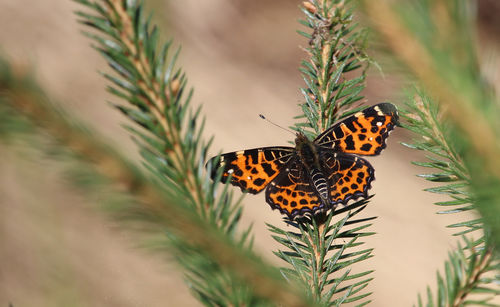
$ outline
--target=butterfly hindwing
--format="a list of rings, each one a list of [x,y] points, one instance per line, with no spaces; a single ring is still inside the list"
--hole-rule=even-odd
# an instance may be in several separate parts
[[[363,110],[332,126],[315,139],[315,143],[324,147],[329,147],[337,151],[348,153],[363,155],[378,155],[386,146],[385,142],[390,132],[398,123],[398,115],[396,107],[389,103],[382,103]]]
[[[288,147],[264,147],[235,152],[228,153],[220,155],[220,160],[216,156],[210,160],[212,164],[218,160],[217,165],[214,165],[211,177],[215,178],[218,169],[223,168],[221,180],[226,183],[231,174],[231,184],[238,186],[244,191],[254,194],[258,193],[264,189],[279,173],[282,168],[290,159],[293,153],[294,148]]]
[[[291,218],[303,215],[308,212],[316,212],[317,210],[325,207],[313,185],[311,184],[308,176],[301,162],[297,159],[288,165],[287,164],[288,171],[280,173],[276,178],[268,187],[266,191],[266,202],[274,209],[279,209],[282,214],[286,214]]]
[[[330,187],[329,191],[330,195],[330,204],[333,205],[340,203],[345,204],[351,199],[368,196],[368,191],[371,187],[371,183],[374,179],[374,170],[370,163],[364,159],[353,155],[342,153],[335,153],[328,150],[322,150],[320,157],[323,165],[324,171],[327,175]]]

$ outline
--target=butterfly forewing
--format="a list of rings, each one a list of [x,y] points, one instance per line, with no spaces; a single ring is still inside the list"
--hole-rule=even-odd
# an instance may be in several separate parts
[[[315,143],[324,147],[329,147],[336,151],[362,155],[378,155],[386,146],[385,142],[390,132],[398,123],[398,116],[396,107],[389,103],[383,103],[370,107],[353,115],[329,128],[315,139]]]
[[[212,178],[216,177],[218,168],[223,168],[221,180],[225,183],[231,174],[231,184],[238,186],[244,191],[254,194],[258,193],[264,189],[280,172],[280,171],[293,155],[295,148],[287,147],[265,147],[223,154],[218,157],[213,158],[208,162],[213,164],[217,162],[213,167]]]

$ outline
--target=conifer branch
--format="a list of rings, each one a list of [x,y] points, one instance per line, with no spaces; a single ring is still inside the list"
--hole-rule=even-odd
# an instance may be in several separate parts
[[[419,91],[408,104],[408,110],[402,113],[406,120],[405,127],[420,136],[423,140],[416,140],[411,144],[403,144],[411,148],[427,152],[428,162],[414,162],[414,164],[428,168],[434,169],[435,173],[418,175],[427,180],[446,184],[426,189],[427,191],[447,195],[451,200],[439,202],[435,204],[443,207],[447,210],[437,212],[441,214],[450,214],[459,213],[477,209],[477,200],[469,171],[460,155],[451,125],[445,121],[438,107],[431,98]],[[463,306],[471,295],[479,291],[484,295],[489,295],[473,302],[489,306],[487,302],[500,293],[498,285],[500,281],[499,276],[489,277],[500,269],[500,263],[493,256],[493,246],[487,238],[490,234],[485,230],[483,218],[473,218],[473,219],[449,225],[448,227],[460,229],[454,235],[463,237],[465,248],[459,244],[458,249],[449,252],[449,258],[445,264],[445,273],[444,278],[438,272],[437,297],[435,302],[436,306]],[[432,290],[428,287],[427,306],[434,301]],[[422,306],[422,299],[419,295],[418,306]],[[468,252],[467,257],[464,251]]]
[[[411,101],[407,105],[407,109],[402,114],[406,121],[404,127],[413,132],[421,138],[416,140],[411,144],[403,143],[406,147],[427,152],[428,161],[424,162],[412,162],[416,165],[428,168],[433,169],[433,173],[420,174],[418,176],[432,182],[442,182],[446,184],[435,187],[426,189],[426,191],[448,195],[452,200],[435,203],[437,205],[446,208],[438,213],[445,214],[463,212],[471,210],[475,208],[474,204],[475,200],[470,191],[471,178],[468,170],[456,147],[457,144],[452,141],[453,137],[450,125],[443,119],[443,115],[433,100],[421,91],[417,90]],[[459,228],[466,227],[465,232],[461,230],[454,235],[461,235],[476,230],[482,230],[481,219],[474,219],[470,221],[447,226],[453,228]]]
[[[105,74],[105,77],[117,86],[108,90],[114,94],[129,101],[150,116],[149,120],[155,125],[157,136],[169,143],[164,149],[164,156],[168,157],[168,161],[172,169],[176,170],[176,177],[186,189],[186,195],[190,196],[197,209],[206,211],[210,206],[204,198],[200,189],[199,183],[195,176],[198,171],[194,165],[185,160],[193,155],[188,149],[180,133],[181,125],[183,118],[175,118],[176,114],[171,111],[177,107],[183,108],[181,100],[185,85],[185,78],[179,70],[174,70],[177,53],[169,64],[167,56],[171,43],[164,44],[159,55],[158,39],[159,33],[156,27],[151,28],[150,21],[144,19],[141,5],[133,1],[128,4],[118,0],[103,1],[94,3],[84,0],[75,0],[80,3],[94,9],[99,15],[95,16],[82,12],[76,13],[83,18],[82,22],[98,29],[110,38],[106,38],[87,33],[86,34],[100,44],[96,48],[108,61],[110,65],[122,78]],[[137,111],[124,106],[116,106],[128,116],[138,116]],[[124,96],[123,90],[129,92],[128,96]],[[185,102],[187,108],[190,97]],[[196,124],[193,120],[192,125]]]
[[[103,73],[104,77],[111,82],[108,91],[128,104],[114,104],[122,113],[138,125],[128,127],[129,131],[136,136],[136,140],[147,168],[159,179],[163,186],[173,194],[183,199],[188,208],[197,212],[198,216],[227,234],[239,245],[250,245],[250,227],[237,237],[236,232],[242,209],[238,203],[232,201],[232,194],[225,189],[218,193],[218,182],[212,182],[205,174],[206,155],[211,142],[203,140],[201,136],[205,122],[200,117],[200,109],[192,110],[190,106],[192,91],[186,93],[186,79],[181,70],[176,68],[175,64],[179,51],[170,57],[171,42],[162,45],[159,41],[159,31],[144,14],[142,4],[136,1],[106,0],[99,1],[75,0],[90,10],[76,12],[82,22],[98,31],[84,33],[98,44],[93,47],[101,53],[115,74]],[[245,304],[249,302],[238,300],[246,290],[237,286],[222,268],[215,269],[217,265],[208,263],[197,271],[193,262],[199,262],[200,255],[196,256],[193,249],[184,248],[193,252],[192,257],[187,257],[179,254],[178,261],[185,267],[186,277],[195,295],[202,301],[210,305],[220,301],[232,304]],[[226,282],[220,288],[233,289],[224,292],[212,290],[221,280]],[[178,245],[183,241],[172,238],[171,242],[179,250],[184,247]],[[202,268],[208,268],[204,273]]]
[[[301,106],[303,113],[299,118],[305,118],[307,122],[299,123],[294,127],[297,131],[301,131],[312,135],[306,128],[312,129],[316,135],[320,133],[340,119],[358,111],[360,108],[345,111],[354,103],[364,98],[360,94],[365,86],[365,72],[368,66],[369,59],[364,50],[364,43],[366,38],[365,31],[357,28],[357,24],[352,22],[352,8],[347,4],[352,1],[324,0],[304,1],[302,10],[307,19],[299,22],[309,28],[311,33],[301,31],[297,32],[307,38],[309,46],[305,50],[309,58],[303,61],[300,69],[307,87],[301,90],[306,100]],[[352,78],[347,77],[346,73],[362,70],[361,73]]]
[[[302,10],[307,19],[300,21],[310,32],[297,31],[309,40],[309,45],[305,50],[309,58],[302,62],[301,70],[306,86],[301,90],[305,98],[305,103],[301,105],[303,115],[297,118],[306,120],[292,128],[305,134],[312,138],[326,129],[338,120],[362,109],[351,106],[363,98],[360,94],[365,85],[365,73],[369,60],[364,51],[364,31],[357,29],[357,25],[352,22],[352,10],[346,1],[330,0],[320,1],[304,1]],[[338,306],[345,303],[356,302],[359,306],[367,304],[366,298],[370,293],[362,292],[372,278],[367,277],[372,271],[353,273],[351,266],[356,263],[372,257],[372,248],[361,249],[361,238],[374,234],[365,230],[372,225],[367,222],[375,218],[358,219],[357,215],[367,206],[368,200],[362,200],[343,208],[293,221],[285,219],[286,223],[294,228],[291,232],[272,225],[268,225],[270,231],[274,233],[273,238],[285,248],[274,253],[290,266],[281,270],[288,280],[296,280],[302,283],[314,300],[324,306]]]
[[[435,296],[430,288],[427,289],[427,298],[423,299],[421,295],[418,296],[418,301],[417,306],[457,307],[470,305],[477,306],[498,306],[491,302],[496,296],[500,295],[500,290],[498,287],[498,278],[489,276],[491,272],[499,271],[500,267],[500,261],[494,258],[491,248],[485,249],[477,249],[474,243],[464,237],[464,242],[465,246],[458,244],[457,250],[449,253],[448,259],[445,263],[444,275],[438,272],[437,275],[437,290]]]

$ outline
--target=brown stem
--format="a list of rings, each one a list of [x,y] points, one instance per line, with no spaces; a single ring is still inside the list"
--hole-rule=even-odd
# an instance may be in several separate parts
[[[454,301],[452,305],[454,307],[458,307],[462,306],[471,292],[477,285],[480,278],[486,271],[492,259],[493,254],[491,249],[486,252],[486,254],[482,258],[480,263],[475,267],[471,275],[467,279],[457,294]]]

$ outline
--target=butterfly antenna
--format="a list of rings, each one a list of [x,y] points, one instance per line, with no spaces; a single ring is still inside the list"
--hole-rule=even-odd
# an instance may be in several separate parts
[[[260,114],[259,113],[259,117],[265,120],[269,123],[284,130],[289,132],[293,134],[295,134],[295,132],[287,128],[284,128],[284,127],[277,124],[267,119],[264,115]]]

